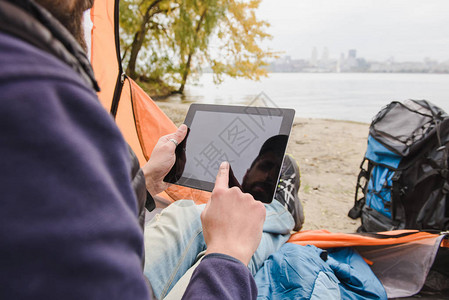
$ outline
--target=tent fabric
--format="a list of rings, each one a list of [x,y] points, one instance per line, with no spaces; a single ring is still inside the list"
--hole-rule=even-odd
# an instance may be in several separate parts
[[[411,296],[419,292],[423,286],[440,247],[444,247],[449,248],[449,243],[444,234],[440,234],[425,232],[421,232],[417,230],[399,230],[367,234],[359,233],[352,234],[346,233],[332,233],[326,230],[307,230],[294,233],[287,242],[302,245],[312,245],[324,249],[344,247],[353,247],[368,263],[374,273],[381,282],[387,292],[388,298],[403,297]]]
[[[114,29],[114,0],[108,0],[106,1],[95,1],[94,5],[90,11],[91,22],[93,23],[91,34],[91,44],[90,51],[91,63],[97,80],[100,86],[101,91],[98,94],[99,99],[107,111],[109,111],[111,106],[114,91],[119,69],[116,53]]]
[[[131,79],[120,73],[121,67],[117,54],[115,39],[114,24],[115,8],[118,1],[112,0],[96,1],[90,12],[90,17],[93,24],[91,34],[90,56],[95,75],[101,90],[98,94],[99,99],[106,110],[111,111],[114,93],[118,78],[123,84],[115,118],[117,124],[126,140],[136,154],[142,166],[149,158],[154,147],[160,137],[167,134],[172,133],[176,130],[176,126],[143,90]],[[211,193],[173,185],[159,195],[170,201],[182,199],[192,199],[198,204],[207,202]]]
[[[364,246],[372,246],[391,245],[405,243],[418,243],[431,245],[435,244],[435,239],[441,235],[427,232],[421,232],[417,230],[400,230],[381,232],[375,234],[345,233],[333,233],[324,229],[322,230],[305,230],[292,234],[288,242],[300,245],[313,245],[322,249],[337,247]],[[447,240],[442,240],[442,247],[449,247],[449,244]]]
[[[381,282],[385,289],[389,298],[404,297],[411,296],[418,293],[422,288],[433,264],[443,236],[438,236],[423,243],[423,240],[414,242],[410,242],[391,245],[377,246],[364,246],[354,247],[363,258],[371,262],[370,268]]]

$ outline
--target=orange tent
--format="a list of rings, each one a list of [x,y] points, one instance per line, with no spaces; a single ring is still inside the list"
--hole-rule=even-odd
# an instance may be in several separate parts
[[[146,163],[159,137],[176,131],[176,126],[144,91],[131,79],[127,77],[122,68],[120,56],[120,42],[118,34],[118,0],[95,1],[90,13],[90,17],[92,22],[90,56],[95,75],[101,90],[97,95],[106,110],[110,111],[126,140],[136,154],[141,165]],[[197,203],[206,203],[211,193],[173,185],[160,195],[169,201],[181,199],[192,199]]]

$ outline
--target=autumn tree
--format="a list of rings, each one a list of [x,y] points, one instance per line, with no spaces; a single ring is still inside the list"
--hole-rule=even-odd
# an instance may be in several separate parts
[[[256,12],[262,0],[242,1],[228,0],[228,7],[226,15],[224,19],[220,24],[214,46],[218,51],[207,56],[207,60],[215,75],[215,81],[218,82],[222,81],[222,75],[225,74],[234,77],[242,77],[254,80],[258,80],[262,76],[266,75],[266,69],[262,68],[267,65],[267,59],[277,57],[277,54],[268,50],[264,50],[260,45],[262,41],[271,37],[265,30],[269,27],[269,23],[257,19]]]
[[[185,0],[180,8],[174,23],[173,22],[174,38],[176,46],[176,54],[179,61],[177,79],[179,86],[176,93],[183,93],[187,80],[191,72],[200,72],[202,64],[208,57],[210,40],[217,28],[219,24],[225,17],[227,9],[227,0]]]
[[[167,59],[167,55],[163,49],[167,47],[167,42],[171,39],[168,32],[172,21],[170,20],[171,14],[177,7],[177,3],[172,0],[122,0],[120,3],[120,18],[122,58],[126,66],[126,72],[132,79],[137,79],[138,75],[143,75],[143,69],[138,70],[137,65],[139,53],[145,58],[145,63],[140,65],[155,66],[156,68],[150,69],[150,72],[159,73],[166,70],[162,67]]]
[[[222,80],[224,74],[234,77],[244,77],[252,79],[258,79],[267,72],[263,68],[266,64],[267,58],[275,56],[272,52],[262,49],[260,45],[263,40],[270,37],[265,31],[269,24],[256,18],[256,12],[261,0],[240,1],[230,0],[129,0],[122,6],[121,17],[122,32],[125,34],[122,40],[125,60],[127,64],[127,72],[131,77],[135,78],[144,74],[155,82],[168,84],[174,86],[172,92],[177,93],[183,93],[186,84],[191,75],[199,74],[204,67],[208,65],[214,73],[214,79],[217,83]],[[140,74],[136,71],[141,65]]]

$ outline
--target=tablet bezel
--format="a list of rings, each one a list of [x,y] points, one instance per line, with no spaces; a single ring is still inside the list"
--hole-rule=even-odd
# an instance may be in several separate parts
[[[253,106],[240,106],[228,105],[206,104],[201,104],[195,103],[190,105],[189,109],[184,122],[188,128],[190,128],[196,112],[200,111],[224,113],[229,113],[237,115],[242,114],[247,114],[257,116],[278,116],[283,117],[278,135],[283,135],[290,136],[292,126],[296,110],[288,108],[257,107]],[[212,191],[216,182],[206,181],[182,176],[175,182],[168,182],[170,183],[206,191]],[[177,151],[185,151],[185,149],[178,149],[185,146],[181,144],[177,147]],[[288,138],[285,147],[286,148],[288,142]]]

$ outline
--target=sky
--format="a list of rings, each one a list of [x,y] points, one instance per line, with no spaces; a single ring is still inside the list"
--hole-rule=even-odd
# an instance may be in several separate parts
[[[319,57],[321,57],[324,47],[328,48],[330,58],[338,59],[341,53],[347,54],[349,49],[357,49],[357,57],[382,61],[392,57],[397,61],[421,61],[427,57],[440,61],[449,61],[449,0],[262,0],[257,13],[259,18],[268,21],[271,25],[267,31],[273,36],[272,40],[265,42],[264,46],[276,51],[282,51],[282,55],[289,55],[295,59],[307,59],[311,57],[313,47],[317,48]]]

